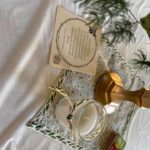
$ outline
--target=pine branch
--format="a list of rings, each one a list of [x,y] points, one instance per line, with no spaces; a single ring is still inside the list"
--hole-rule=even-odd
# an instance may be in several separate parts
[[[133,59],[131,63],[132,63],[135,69],[139,68],[140,69],[149,68],[150,66],[150,61],[145,61],[134,59]]]
[[[129,8],[129,3],[128,3],[124,0],[74,0],[74,2],[79,4],[79,7],[85,8],[84,9],[83,13],[89,15],[88,19],[89,21],[89,25],[93,26],[94,28],[97,27],[104,27],[105,31],[104,29],[103,35],[110,39],[111,43],[117,43],[123,41],[124,41],[127,43],[135,39],[134,34],[134,32],[136,28],[138,23],[139,23],[135,16],[132,13]]]
[[[139,50],[138,49],[136,54],[134,54],[138,57],[137,58],[132,60],[131,63],[133,64],[134,68],[136,68],[137,70],[137,68],[141,69],[148,68],[150,67],[150,61],[147,61],[146,59],[146,55],[142,52],[144,51]]]

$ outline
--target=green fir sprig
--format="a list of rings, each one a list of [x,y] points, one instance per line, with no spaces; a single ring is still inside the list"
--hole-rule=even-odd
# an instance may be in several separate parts
[[[135,39],[134,35],[134,31],[136,30],[137,25],[139,22],[136,18],[132,13],[129,8],[129,3],[124,0],[72,0],[76,3],[78,3],[80,8],[83,8],[83,13],[88,15],[89,25],[91,25],[93,28],[104,27],[103,36],[108,37],[111,43],[111,44],[116,43],[122,42],[123,41],[127,42],[127,43],[134,40]]]
[[[136,59],[133,59],[131,62],[133,65],[135,69],[142,69],[149,68],[150,66],[150,61],[146,59],[146,54],[143,54],[145,53],[141,50],[139,48],[135,54],[136,55]]]

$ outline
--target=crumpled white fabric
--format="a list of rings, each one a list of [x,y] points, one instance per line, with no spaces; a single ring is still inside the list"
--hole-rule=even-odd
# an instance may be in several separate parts
[[[79,13],[79,11],[73,4],[70,0],[5,0],[1,0],[0,3],[0,150],[55,150],[65,150],[69,149],[69,148],[42,135],[30,129],[25,126],[26,122],[32,117],[45,101],[49,93],[47,89],[48,85],[54,83],[58,76],[60,70],[54,68],[50,68],[48,65],[50,50],[50,46],[52,38],[54,26],[56,8],[58,4],[62,5],[67,9],[77,13]],[[143,4],[143,0],[138,0],[137,4],[137,8],[141,11],[148,9],[148,11],[150,7],[145,4],[150,0],[145,0]]]
[[[150,109],[144,108],[142,108],[138,110],[132,120],[131,125],[130,123],[130,128],[127,130],[125,138],[126,138],[127,144],[125,148],[125,150],[149,150],[150,148],[149,141],[150,143],[150,122],[148,118],[149,118],[150,114]]]
[[[52,0],[13,0],[15,1],[7,0],[1,0],[0,3],[0,150],[26,150],[61,149],[67,149],[65,146],[47,138],[29,129],[25,126],[26,122],[32,117],[45,101],[49,93],[47,89],[48,85],[54,83],[57,77],[60,72],[60,70],[48,67],[50,50],[50,46],[52,38],[54,26],[56,8],[58,4],[62,5],[66,8],[70,10],[75,11],[74,5],[70,1]]]

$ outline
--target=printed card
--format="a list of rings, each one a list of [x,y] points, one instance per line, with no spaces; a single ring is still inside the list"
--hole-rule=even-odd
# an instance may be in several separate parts
[[[94,32],[84,19],[70,12],[59,6],[58,5],[55,23],[55,25],[53,37],[51,49],[50,60],[50,65],[54,67],[57,67],[67,69],[84,73],[92,75],[95,75],[96,71],[97,61],[97,37],[96,39],[97,32]]]

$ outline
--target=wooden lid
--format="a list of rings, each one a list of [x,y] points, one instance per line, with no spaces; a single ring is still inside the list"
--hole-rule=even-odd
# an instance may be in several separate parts
[[[128,91],[122,88],[122,82],[120,78],[116,73],[112,72],[106,72],[100,77],[95,87],[95,91],[94,95],[96,100],[104,105],[111,103],[109,102],[118,101],[130,101],[138,105],[139,106],[149,107],[150,109],[150,91],[143,89],[135,91]]]

